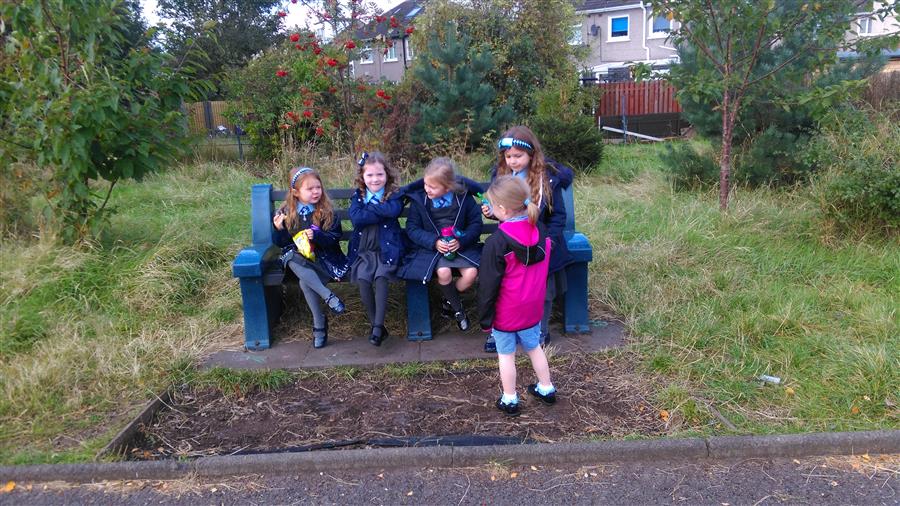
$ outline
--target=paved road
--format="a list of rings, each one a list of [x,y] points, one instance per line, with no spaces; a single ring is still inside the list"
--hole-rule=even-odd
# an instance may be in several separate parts
[[[300,476],[230,478],[216,481],[118,482],[76,486],[61,484],[18,484],[12,492],[0,493],[0,505],[53,504],[143,505],[148,504],[174,504],[195,506],[209,504],[427,504],[431,505],[526,504],[530,506],[545,504],[667,504],[756,505],[783,504],[900,504],[900,455],[888,456],[768,460],[717,461],[694,464],[685,462],[562,468],[516,468],[499,465],[460,469],[420,469],[406,472],[378,470],[361,473],[325,473]]]

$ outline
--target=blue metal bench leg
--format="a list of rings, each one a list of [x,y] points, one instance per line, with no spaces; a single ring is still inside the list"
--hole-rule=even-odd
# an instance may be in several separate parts
[[[408,340],[413,341],[432,340],[432,333],[430,323],[429,294],[427,285],[417,281],[406,281],[406,289]]]
[[[241,277],[240,282],[244,318],[245,338],[245,347],[250,350],[258,350],[269,349],[271,342],[271,327],[280,315],[281,310],[280,293],[280,287],[267,287],[263,285],[262,277]],[[279,293],[275,294],[273,289],[277,289]]]
[[[588,267],[586,262],[579,262],[568,265],[566,269],[567,279],[567,290],[565,296],[565,306],[564,310],[565,322],[565,333],[590,332],[587,297],[588,293]]]

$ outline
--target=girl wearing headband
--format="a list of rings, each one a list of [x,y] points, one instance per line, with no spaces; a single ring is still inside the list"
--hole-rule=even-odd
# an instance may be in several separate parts
[[[388,294],[388,282],[393,280],[402,255],[402,233],[398,220],[403,208],[403,203],[397,187],[398,176],[396,171],[380,152],[364,153],[357,164],[356,191],[350,198],[349,215],[354,228],[348,247],[348,262],[351,267],[350,280],[358,285],[362,302],[371,325],[370,343],[378,347],[388,335],[384,325]]]
[[[552,250],[551,241],[538,221],[540,209],[530,198],[530,189],[523,179],[509,175],[496,177],[485,195],[495,217],[501,222],[497,230],[486,240],[481,261],[478,292],[480,325],[484,332],[490,332],[496,344],[503,395],[496,401],[496,407],[509,416],[518,416],[519,406],[516,390],[516,373],[515,356],[517,345],[521,346],[530,359],[539,382],[527,386],[527,392],[545,404],[553,404],[557,398],[552,384],[547,359],[540,345],[542,313],[533,309],[543,306],[547,284],[549,260]]]
[[[571,261],[563,233],[566,221],[566,210],[562,193],[571,183],[574,177],[571,169],[546,157],[537,138],[527,126],[515,126],[504,132],[498,142],[499,160],[492,170],[491,181],[500,176],[511,175],[524,179],[530,189],[530,200],[539,208],[539,221],[544,225],[553,244],[549,267],[548,283],[541,327],[541,343],[549,342],[549,320],[551,313],[553,300],[564,293],[566,288],[565,266]],[[489,205],[482,205],[482,212],[485,217],[497,219]],[[485,351],[490,352],[496,351],[492,337],[488,337],[485,346]]]
[[[323,187],[320,175],[313,169],[306,167],[298,167],[291,170],[289,190],[284,203],[274,214],[273,223],[276,230],[273,241],[284,249],[281,259],[285,270],[295,273],[313,318],[313,336],[315,348],[323,348],[327,342],[327,319],[319,301],[324,300],[329,309],[337,315],[344,311],[344,304],[326,285],[329,281],[342,279],[347,271],[347,260],[340,248],[339,243],[342,233],[340,220],[335,218],[331,202]],[[298,251],[298,245],[311,246],[311,250]]]

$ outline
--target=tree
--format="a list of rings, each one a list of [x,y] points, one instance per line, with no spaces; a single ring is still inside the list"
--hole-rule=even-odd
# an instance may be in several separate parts
[[[448,29],[442,42],[433,38],[428,45],[428,51],[419,59],[423,62],[414,68],[415,76],[420,79],[430,94],[419,106],[419,127],[415,132],[414,141],[429,144],[440,142],[461,142],[463,148],[479,145],[484,135],[511,120],[514,115],[507,105],[495,110],[491,104],[497,92],[484,79],[493,67],[493,59],[489,51],[469,52],[470,39],[466,36],[458,37],[455,30]]]
[[[164,37],[164,45],[168,52],[179,59],[198,47],[209,56],[205,69],[198,77],[211,80],[215,87],[214,98],[222,95],[221,81],[223,72],[242,67],[256,54],[270,47],[281,38],[282,18],[276,14],[282,2],[278,0],[158,0],[158,11],[160,16],[173,20]]]
[[[850,48],[868,51],[881,45],[893,43],[888,38],[846,39],[847,32],[860,18],[873,16],[884,19],[896,9],[897,1],[884,2],[868,14],[858,14],[865,4],[873,3],[856,0],[822,0],[811,3],[800,0],[771,0],[747,2],[743,0],[650,0],[654,15],[664,15],[681,23],[672,35],[676,44],[690,46],[697,52],[700,63],[692,76],[686,76],[679,93],[680,97],[691,97],[697,101],[704,97],[712,101],[722,116],[719,192],[720,209],[727,209],[732,167],[732,146],[735,128],[748,95],[778,78],[792,65],[800,61],[810,63],[804,68],[815,69],[835,60],[837,50]],[[769,54],[794,41],[798,42],[792,53],[770,65],[766,64]]]
[[[46,216],[60,219],[66,239],[73,240],[87,235],[103,222],[108,201],[115,184],[122,178],[139,179],[175,158],[183,145],[185,122],[179,107],[203,82],[194,80],[190,65],[172,66],[167,56],[144,47],[124,50],[130,44],[123,35],[127,30],[119,0],[24,0],[0,5],[0,20],[10,20],[2,40],[8,59],[0,70],[0,128],[5,133],[0,145],[0,170],[9,171],[14,163],[27,164],[47,173],[42,190],[48,204]],[[101,184],[106,184],[105,191],[94,193]]]
[[[451,26],[461,34],[469,37],[473,46],[489,51],[494,57],[495,65],[486,78],[497,92],[497,101],[509,105],[521,116],[529,116],[533,111],[534,103],[529,99],[534,90],[542,88],[548,80],[576,74],[575,62],[581,55],[580,48],[568,43],[577,20],[572,2],[568,0],[473,0],[466,2],[450,0],[435,0],[429,3],[419,22],[420,29],[415,39],[416,50],[423,51],[430,40],[442,40]]]

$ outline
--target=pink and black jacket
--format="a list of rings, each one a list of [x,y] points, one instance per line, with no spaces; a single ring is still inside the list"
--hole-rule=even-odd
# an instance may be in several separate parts
[[[482,253],[479,274],[478,294],[479,318],[482,329],[494,328],[501,331],[514,332],[530,328],[541,321],[548,277],[551,241],[542,226],[531,225],[527,220],[501,223],[497,231],[486,240]]]

